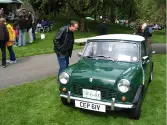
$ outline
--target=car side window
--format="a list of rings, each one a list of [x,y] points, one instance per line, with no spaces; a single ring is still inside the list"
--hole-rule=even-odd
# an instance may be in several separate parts
[[[146,55],[146,48],[145,41],[141,43],[141,57],[147,56]]]

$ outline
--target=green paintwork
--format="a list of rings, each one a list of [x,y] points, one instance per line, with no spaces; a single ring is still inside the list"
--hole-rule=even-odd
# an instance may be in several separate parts
[[[63,87],[67,88],[67,91],[71,91],[71,95],[82,98],[82,94],[74,94],[73,92],[75,88],[73,87],[74,85],[78,87],[84,88],[85,87],[90,87],[90,89],[95,90],[99,88],[105,91],[106,97],[100,101],[106,101],[111,102],[111,98],[113,97],[115,98],[115,102],[122,103],[126,103],[127,104],[132,103],[136,94],[139,85],[143,84],[143,78],[149,76],[149,72],[147,70],[148,67],[151,67],[145,63],[146,64],[143,64],[142,58],[137,62],[134,63],[130,62],[121,62],[109,60],[101,59],[95,59],[83,57],[76,64],[72,65],[63,71],[69,74],[70,76],[69,82],[65,85],[60,84],[60,91]],[[118,90],[117,86],[118,82],[121,79],[125,79],[129,80],[130,84],[130,90],[126,93],[122,93]],[[122,95],[126,97],[126,101],[122,102],[121,99]],[[89,81],[90,77],[94,77],[92,82]],[[144,65],[144,69],[142,70],[142,65]],[[144,72],[145,73],[143,77],[143,70]],[[141,45],[140,41],[138,44]],[[144,80],[147,81],[147,78]]]

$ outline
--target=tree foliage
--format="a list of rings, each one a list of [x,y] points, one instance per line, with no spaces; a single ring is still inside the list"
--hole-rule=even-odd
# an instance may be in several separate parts
[[[54,13],[61,11],[59,10],[63,7],[65,7],[66,0],[28,0],[32,5],[36,11],[39,11],[45,15],[49,15],[51,13],[56,12]]]
[[[45,15],[49,15],[53,12],[56,16],[58,12],[59,13],[62,8],[68,12],[70,8],[71,11],[72,12],[80,18],[80,30],[84,32],[84,29],[85,17],[90,16],[95,18],[95,21],[98,16],[103,16],[103,18],[110,18],[111,22],[114,22],[115,18],[122,19],[126,19],[132,21],[138,20],[139,19],[145,21],[145,20],[149,20],[154,23],[158,23],[165,24],[166,20],[166,0],[26,0],[31,3],[34,9],[40,11],[41,14]],[[69,8],[69,9],[65,9],[68,8]]]
[[[84,31],[85,17],[88,16],[92,15],[97,9],[96,9],[98,6],[99,1],[97,0],[68,0],[68,4],[69,6],[74,12],[75,13],[79,16],[81,20],[80,21],[80,30],[83,31]]]

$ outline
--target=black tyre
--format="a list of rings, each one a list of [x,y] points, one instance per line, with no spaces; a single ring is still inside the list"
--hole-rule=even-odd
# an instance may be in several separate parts
[[[132,119],[139,120],[141,112],[142,98],[142,94],[141,92],[138,103],[136,104],[135,108],[131,109],[130,114],[130,118]]]
[[[64,105],[69,106],[70,104],[70,102],[69,104],[66,98],[61,98],[61,101]]]

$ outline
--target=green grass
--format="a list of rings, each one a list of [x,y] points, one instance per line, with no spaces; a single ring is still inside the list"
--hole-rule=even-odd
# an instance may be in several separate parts
[[[0,124],[3,125],[95,125],[153,125],[165,125],[166,119],[166,72],[166,55],[155,55],[153,58],[155,67],[154,70],[154,80],[150,85],[148,89],[147,93],[144,99],[142,107],[142,111],[140,120],[135,121],[128,118],[124,112],[109,112],[105,114],[104,113],[100,113],[88,111],[84,111],[74,107],[67,107],[60,103],[59,91],[58,86],[56,82],[56,77],[52,77],[38,81],[35,81],[30,83],[15,87],[8,87],[10,88],[0,90]]]
[[[31,56],[35,55],[44,54],[52,53],[54,52],[53,47],[53,38],[55,34],[54,32],[49,32],[51,33],[46,33],[46,39],[44,40],[40,40],[40,34],[37,34],[37,39],[34,43],[30,44],[27,44],[27,46],[21,47],[14,47],[14,49],[17,59],[18,57]],[[74,49],[80,49],[83,47],[75,44],[74,47]]]
[[[55,32],[49,32],[51,33],[46,33],[46,38],[45,40],[41,40],[40,38],[40,34],[37,34],[37,40],[31,44],[28,43],[28,41],[26,46],[18,47],[13,47],[14,53],[15,51],[16,58],[24,57],[27,56],[31,56],[43,54],[53,53],[54,52],[53,47],[53,38],[55,34]],[[80,49],[84,47],[76,44],[74,44],[74,49]],[[7,54],[7,58],[9,58],[9,54],[7,48],[6,50]],[[0,54],[0,60],[1,58],[1,52]]]
[[[46,33],[46,38],[45,40],[41,40],[40,38],[40,34],[37,34],[37,39],[34,43],[30,44],[29,45],[27,41],[27,46],[23,47],[15,47],[14,50],[17,58],[27,56],[31,56],[35,55],[44,54],[53,53],[53,39],[55,35],[55,34],[59,28],[63,26],[68,24],[73,18],[58,17],[55,21],[54,30],[52,32]],[[85,27],[89,29],[89,31],[81,32],[79,30],[76,32],[74,34],[75,39],[80,38],[90,37],[98,35],[98,24],[97,24],[93,21],[91,21],[87,20],[86,23]],[[108,29],[109,33],[131,33],[131,29],[123,27],[123,26],[118,25],[114,24],[111,24],[107,26],[109,27]],[[84,46],[82,46],[75,44],[74,49],[80,49]],[[7,57],[9,57],[8,52],[7,53]],[[1,53],[0,55],[0,60],[1,58]],[[75,19],[79,21],[77,18]],[[27,40],[28,42],[28,38],[27,36]]]
[[[164,30],[159,30],[161,31],[153,31],[152,39],[152,43],[166,43],[166,35]]]

